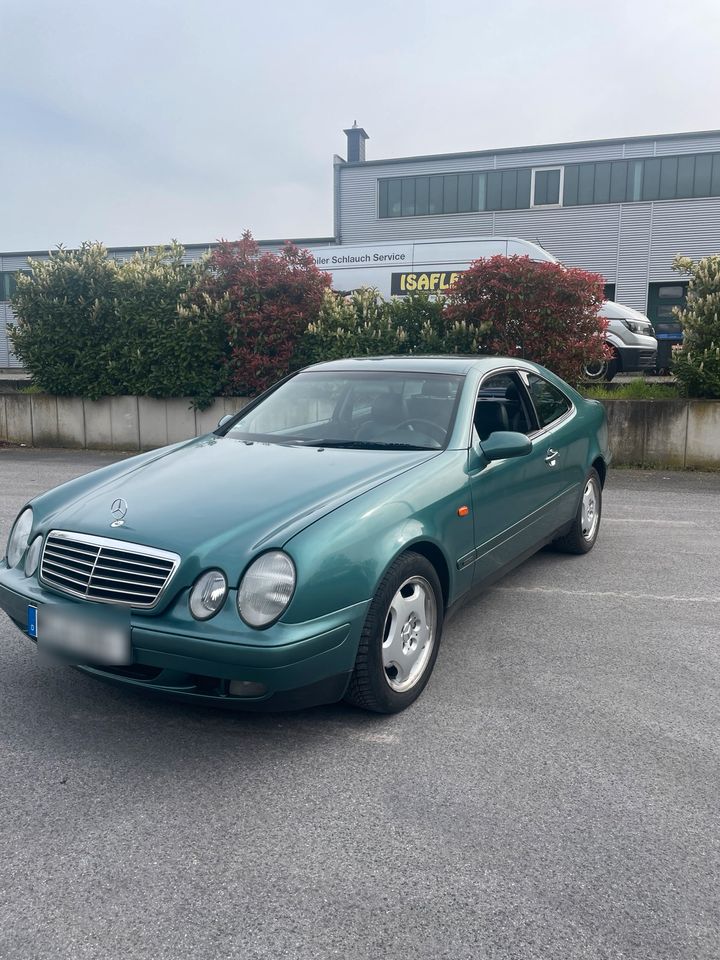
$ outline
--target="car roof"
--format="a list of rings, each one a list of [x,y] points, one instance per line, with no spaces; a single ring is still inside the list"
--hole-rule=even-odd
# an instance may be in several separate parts
[[[420,373],[465,374],[472,369],[483,371],[512,364],[529,368],[527,362],[517,358],[477,355],[390,355],[375,357],[358,357],[329,361],[313,365],[309,370],[346,371],[387,371]]]

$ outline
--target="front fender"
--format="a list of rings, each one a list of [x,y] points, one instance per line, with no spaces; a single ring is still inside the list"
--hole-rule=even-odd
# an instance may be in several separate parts
[[[398,555],[419,542],[429,543],[443,555],[448,574],[448,602],[452,603],[470,585],[467,571],[457,571],[457,560],[474,548],[472,515],[458,517],[458,508],[470,504],[466,450],[446,450],[443,454],[376,488],[322,518],[289,540],[284,546],[296,564],[297,583],[294,595],[283,622],[303,622],[372,598],[383,575]]]

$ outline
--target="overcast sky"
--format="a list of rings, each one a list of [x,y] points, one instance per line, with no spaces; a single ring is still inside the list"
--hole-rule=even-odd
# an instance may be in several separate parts
[[[187,243],[237,237],[248,226],[257,238],[329,236],[332,232],[332,155],[346,153],[343,129],[356,120],[369,132],[368,159],[597,138],[720,128],[720,0],[617,0],[561,2],[426,0],[305,1],[181,0],[23,0],[0,0],[2,55],[0,63],[0,251],[41,250],[91,239],[111,245],[156,244],[175,238]]]

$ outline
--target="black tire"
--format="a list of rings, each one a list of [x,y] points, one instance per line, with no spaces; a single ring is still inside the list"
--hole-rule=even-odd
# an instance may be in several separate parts
[[[587,364],[583,368],[583,376],[586,381],[595,383],[604,381],[609,383],[614,378],[619,371],[620,367],[619,357],[615,351],[611,359]]]
[[[428,682],[436,660],[442,633],[444,606],[442,590],[435,568],[425,557],[415,552],[407,552],[396,559],[382,579],[370,606],[362,632],[354,669],[345,697],[346,701],[358,707],[378,713],[391,714],[403,710],[416,700]],[[393,623],[392,606],[400,595],[401,589],[418,593],[418,600],[407,599],[406,604],[422,604],[424,610],[434,607],[434,626],[428,640],[418,654],[419,640],[414,650],[408,651],[409,658],[414,657],[418,672],[415,678],[411,671],[406,682],[411,683],[407,689],[394,689],[393,685],[402,686],[401,680],[392,676],[392,667],[386,667],[383,656],[388,657],[388,632]]]
[[[605,377],[606,382],[612,381],[620,369],[620,363],[618,355],[615,353],[610,361],[608,362]]]
[[[567,534],[553,542],[554,547],[563,552],[579,555],[587,553],[593,548],[599,532],[602,510],[602,487],[598,473],[595,469],[591,468],[585,480],[583,491],[571,529]],[[587,529],[587,512],[584,508],[585,496],[590,485],[594,486],[594,504],[592,513],[594,518],[591,531]]]

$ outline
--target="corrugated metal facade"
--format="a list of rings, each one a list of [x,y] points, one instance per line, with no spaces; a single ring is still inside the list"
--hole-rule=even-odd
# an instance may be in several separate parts
[[[677,279],[670,266],[677,252],[696,258],[720,251],[720,198],[623,203],[388,218],[378,218],[377,181],[382,178],[573,163],[589,161],[720,151],[720,132],[705,134],[564,145],[488,153],[430,157],[338,165],[338,206],[336,214],[342,244],[415,239],[493,235],[513,235],[538,242],[568,265],[597,271],[616,286],[616,299],[646,312],[649,282]]]

